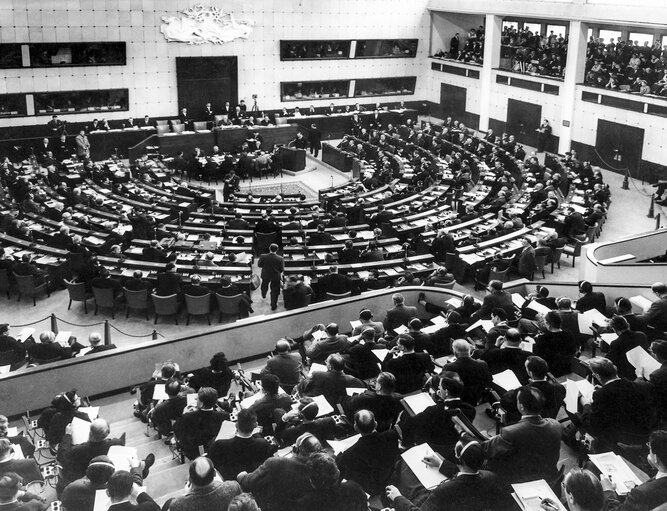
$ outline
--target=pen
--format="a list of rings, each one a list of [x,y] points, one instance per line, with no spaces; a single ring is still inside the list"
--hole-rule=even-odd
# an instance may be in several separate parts
[[[540,498],[540,501],[542,505],[548,509],[559,510],[559,507],[554,504],[549,498]]]

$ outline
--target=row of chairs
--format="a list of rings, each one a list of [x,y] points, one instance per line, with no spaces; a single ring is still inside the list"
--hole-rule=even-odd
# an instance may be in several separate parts
[[[115,311],[118,304],[113,289],[97,288],[92,288],[92,294],[86,291],[85,283],[65,281],[69,296],[68,311],[73,302],[83,302],[86,315],[88,312],[87,301],[93,298],[95,302],[95,312],[96,316],[100,307],[111,309],[112,319],[115,319]],[[151,299],[155,314],[154,323],[156,324],[160,316],[174,316],[177,325],[180,306],[179,298],[177,294],[162,296],[151,294]],[[211,298],[210,293],[202,296],[185,295],[186,314],[187,314],[186,324],[189,324],[192,317],[205,316],[210,326]],[[123,288],[125,299],[125,313],[127,319],[131,311],[143,312],[147,321],[149,318],[149,308],[148,289],[135,291]],[[240,306],[243,297],[242,293],[231,296],[225,296],[215,293],[219,311],[219,322],[222,322],[223,315],[228,315],[241,317]]]

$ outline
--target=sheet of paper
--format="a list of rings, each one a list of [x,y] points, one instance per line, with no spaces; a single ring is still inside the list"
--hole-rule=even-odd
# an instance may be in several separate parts
[[[401,456],[406,463],[423,486],[427,489],[434,488],[447,479],[444,475],[439,472],[437,468],[428,466],[422,461],[425,456],[434,456],[434,451],[425,443],[416,446],[403,453]]]
[[[308,375],[309,377],[313,375],[313,373],[318,372],[324,372],[328,371],[326,365],[315,363],[313,363],[310,368],[309,374]]]
[[[372,352],[381,362],[384,361],[389,350],[385,349],[373,349]]]
[[[400,325],[399,327],[393,329],[396,334],[399,335],[403,334],[407,334],[409,331],[408,327],[404,325]]]
[[[344,452],[355,444],[361,437],[360,433],[352,436],[342,440],[328,440],[327,442],[333,450],[335,456],[343,452]]]
[[[573,380],[567,379],[565,383],[566,392],[565,399],[565,406],[567,411],[571,413],[577,413],[578,409],[578,404],[579,388]]]
[[[548,307],[540,303],[533,300],[527,305],[527,308],[533,310],[539,314],[546,314],[552,310]]]
[[[195,407],[197,403],[198,395],[195,393],[191,393],[186,395],[186,406],[191,407]]]
[[[322,417],[330,414],[334,412],[334,409],[326,399],[323,395],[318,395],[313,397],[314,402],[317,403],[319,410],[317,417]]]
[[[433,324],[434,325],[438,326],[443,327],[447,326],[447,320],[442,316],[438,315],[430,319],[430,320]]]
[[[405,407],[409,407],[410,410],[416,415],[420,413],[430,407],[434,405],[435,403],[429,394],[424,392],[420,393],[406,396],[402,399]]]
[[[513,390],[521,387],[521,384],[516,375],[511,369],[507,369],[500,373],[493,375],[493,383],[497,385],[507,391]]]
[[[655,371],[661,367],[661,364],[656,360],[645,350],[640,345],[625,353],[628,360],[635,368],[637,376],[642,377],[648,380],[651,373]]]
[[[115,466],[116,470],[121,470],[130,471],[130,464],[129,460],[132,458],[137,458],[137,450],[135,447],[121,446],[115,445],[110,447],[107,454]]]
[[[647,298],[641,295],[637,295],[629,298],[630,302],[637,307],[643,311],[648,310],[651,306],[653,302]]]
[[[8,374],[11,370],[11,365],[3,365],[5,366],[0,366],[0,374]]]
[[[478,321],[469,326],[466,330],[466,332],[470,332],[474,330],[479,327],[480,327],[486,332],[488,332],[493,326],[493,322],[490,320],[478,320]]]
[[[542,510],[541,501],[546,498],[550,499],[559,511],[567,511],[546,481],[542,479],[534,481],[511,485],[521,506],[526,511],[535,511]]]
[[[165,384],[156,384],[154,387],[153,396],[153,400],[159,401],[168,399],[168,395],[166,393],[165,388]]]
[[[32,335],[34,334],[35,330],[34,328],[26,327],[27,328],[23,328],[17,337],[17,340],[24,342]]]
[[[612,333],[604,333],[600,334],[600,339],[608,345],[611,345],[618,337],[616,333],[610,332]]]
[[[16,436],[19,434],[18,427],[9,427],[7,430],[7,436],[10,437]]]
[[[527,338],[519,344],[522,350],[528,351],[532,353],[533,351],[534,346],[535,342],[533,339]]]
[[[592,401],[593,395],[595,388],[588,380],[584,379],[580,380],[577,380],[575,383],[580,393],[584,400],[588,402]]]
[[[13,457],[13,459],[20,460],[25,459],[25,456],[22,450],[22,449],[21,445],[17,444],[12,444],[12,448],[14,452]]]
[[[107,511],[111,504],[110,498],[108,496],[105,489],[100,489],[95,491],[95,498],[93,511]]]
[[[360,320],[354,320],[350,321],[351,326],[353,330],[358,327],[361,327],[362,324]]]
[[[616,492],[620,495],[626,495],[633,487],[641,484],[641,480],[637,477],[624,460],[619,456],[612,452],[598,454],[590,454],[589,457],[595,466],[599,469],[601,473],[611,477],[616,486]]]
[[[591,328],[594,322],[595,323],[600,326],[606,326],[609,320],[596,309],[592,309],[578,315],[577,316],[579,328],[579,332],[586,335],[592,335]]]
[[[444,302],[455,308],[457,308],[461,306],[463,302],[462,301],[461,299],[454,297],[452,297],[447,300]]]
[[[365,388],[349,387],[347,388],[346,389],[346,394],[349,396],[358,395],[356,394],[361,394],[366,390]]]
[[[225,439],[229,439],[234,437],[236,433],[236,424],[233,422],[224,420],[222,423],[219,431],[215,439],[216,440]]]
[[[512,300],[514,304],[517,308],[521,309],[526,300],[524,297],[517,293],[512,293],[511,296]]]
[[[80,411],[87,414],[91,421],[91,422],[99,417],[99,413],[100,407],[94,407],[90,406],[92,407],[80,407],[79,410]]]
[[[55,338],[55,342],[66,348],[70,346],[68,341],[72,334],[72,332],[70,331],[62,331],[57,334]]]
[[[91,423],[78,418],[79,417],[74,417],[71,424],[72,426],[72,445],[78,445],[83,443],[88,440]]]

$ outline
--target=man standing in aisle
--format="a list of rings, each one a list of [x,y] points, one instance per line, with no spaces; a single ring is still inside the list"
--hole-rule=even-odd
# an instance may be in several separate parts
[[[90,157],[90,143],[85,133],[85,130],[81,129],[79,133],[75,138],[76,145],[77,151],[77,156],[81,159],[86,159]]]
[[[261,293],[263,298],[265,298],[269,287],[271,288],[270,294],[271,300],[271,310],[276,310],[278,297],[280,293],[282,273],[284,270],[284,259],[277,254],[278,249],[278,245],[274,243],[270,245],[268,254],[262,254],[258,261],[258,266],[262,268],[261,277],[262,281],[261,286]]]

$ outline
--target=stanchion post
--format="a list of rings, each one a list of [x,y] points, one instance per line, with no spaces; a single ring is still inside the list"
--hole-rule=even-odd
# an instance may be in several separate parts
[[[153,330],[152,333],[152,340],[157,340],[158,338],[158,332],[155,330]]]
[[[656,221],[655,230],[656,230],[660,229],[661,221],[661,214],[657,214],[659,215],[656,215]]]
[[[626,170],[622,184],[622,189],[625,190],[629,190],[629,172],[630,171]]]
[[[107,345],[111,344],[111,336],[110,325],[108,320],[104,320],[104,344]]]
[[[56,313],[52,313],[50,317],[51,329],[52,332],[57,335],[58,333],[58,329],[57,318],[55,314]]]
[[[647,216],[649,218],[654,218],[654,204],[655,194],[652,194],[651,196],[651,200],[649,210]]]

